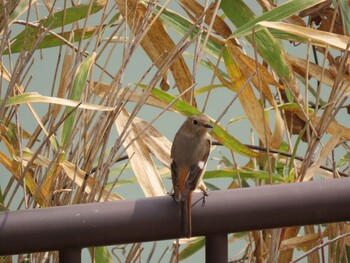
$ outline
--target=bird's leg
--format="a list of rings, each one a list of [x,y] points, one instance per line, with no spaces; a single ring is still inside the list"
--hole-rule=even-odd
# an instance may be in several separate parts
[[[207,189],[204,183],[199,185],[199,189],[202,191],[203,195],[202,207],[204,206],[206,201],[206,197],[209,196],[210,192],[211,191]]]

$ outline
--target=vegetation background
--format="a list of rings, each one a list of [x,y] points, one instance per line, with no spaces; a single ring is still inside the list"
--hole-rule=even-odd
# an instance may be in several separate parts
[[[14,0],[0,0],[0,117],[0,161],[1,165],[0,210],[14,210],[165,195],[171,188],[169,167],[171,140],[185,117],[200,112],[207,114],[216,125],[212,132],[213,140],[222,144],[213,149],[204,179],[210,190],[340,178],[349,174],[349,147],[350,131],[348,127],[349,59],[350,7],[347,0],[306,0],[272,1],[264,0],[172,1],[100,0],[96,1]],[[349,224],[339,223],[229,234],[230,250],[229,257],[232,262],[349,262]],[[174,242],[170,240],[148,244],[132,244],[124,246],[90,248],[87,253],[93,262],[171,262],[175,260]],[[186,262],[203,261],[204,238],[181,240],[180,258]],[[18,261],[57,261],[57,253],[50,252],[19,256]],[[12,262],[12,257],[1,257],[3,262]]]

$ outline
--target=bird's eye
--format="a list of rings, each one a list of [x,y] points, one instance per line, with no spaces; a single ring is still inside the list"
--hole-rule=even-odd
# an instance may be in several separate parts
[[[194,119],[193,122],[194,125],[198,125],[199,124],[198,120]]]

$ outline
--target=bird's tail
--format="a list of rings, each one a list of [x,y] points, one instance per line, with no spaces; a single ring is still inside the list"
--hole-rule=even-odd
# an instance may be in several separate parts
[[[190,238],[192,234],[191,215],[192,195],[192,193],[190,192],[185,200],[181,200],[181,236],[184,237]]]

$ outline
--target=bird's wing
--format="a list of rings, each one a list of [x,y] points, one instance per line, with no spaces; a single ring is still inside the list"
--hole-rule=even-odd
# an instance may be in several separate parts
[[[181,199],[184,200],[187,198],[189,192],[191,192],[195,190],[203,175],[205,171],[206,166],[208,157],[210,152],[211,142],[210,138],[209,140],[208,138],[205,151],[202,151],[205,153],[201,159],[197,164],[192,166],[188,175],[185,182],[185,186],[182,194]]]

